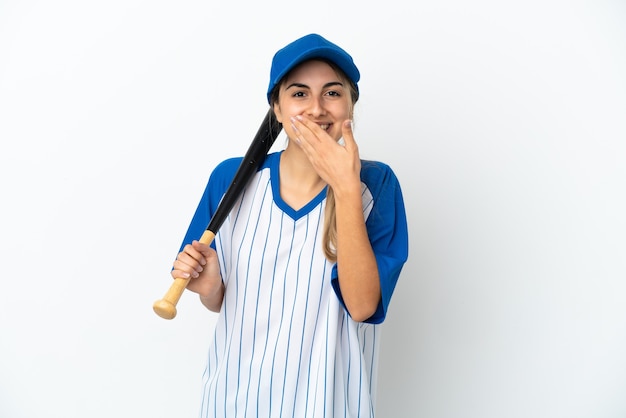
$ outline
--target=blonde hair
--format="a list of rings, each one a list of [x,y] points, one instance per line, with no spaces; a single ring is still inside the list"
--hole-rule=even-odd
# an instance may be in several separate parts
[[[336,252],[337,240],[336,209],[335,197],[332,189],[329,185],[327,192],[324,221],[323,230],[323,236],[322,247],[326,258],[333,263],[337,261],[337,256]],[[343,84],[348,86],[351,99],[349,112],[351,119],[353,116],[354,106],[359,97],[359,92],[355,85],[339,67],[330,61],[320,59],[328,64],[335,72]],[[278,102],[280,88],[287,77],[286,75],[277,86],[272,91],[270,97],[270,105],[273,109],[273,104]]]

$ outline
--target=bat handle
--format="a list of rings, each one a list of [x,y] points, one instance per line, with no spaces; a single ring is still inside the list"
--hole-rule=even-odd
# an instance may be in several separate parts
[[[176,306],[186,287],[189,281],[189,278],[175,278],[173,282],[163,298],[154,302],[153,309],[158,316],[165,319],[173,319],[177,313]],[[215,233],[207,229],[203,234],[199,241],[206,244],[210,244],[213,240],[215,236]]]

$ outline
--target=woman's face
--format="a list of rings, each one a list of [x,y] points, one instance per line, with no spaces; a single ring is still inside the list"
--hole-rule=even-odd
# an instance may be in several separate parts
[[[332,67],[322,61],[312,60],[299,65],[290,72],[282,82],[279,88],[279,95],[278,100],[274,105],[274,111],[279,122],[283,123],[283,127],[290,139],[295,137],[288,118],[298,115],[306,116],[327,131],[329,135],[337,141],[342,137],[342,130],[341,126],[343,121],[351,118],[352,105],[349,86],[335,72]]]

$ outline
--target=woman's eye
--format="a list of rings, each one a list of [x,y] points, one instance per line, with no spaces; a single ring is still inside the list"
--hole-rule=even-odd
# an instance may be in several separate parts
[[[306,94],[304,92],[300,91],[293,93],[293,97],[302,97]]]
[[[342,95],[339,92],[335,91],[330,91],[326,93],[331,96],[339,97]]]

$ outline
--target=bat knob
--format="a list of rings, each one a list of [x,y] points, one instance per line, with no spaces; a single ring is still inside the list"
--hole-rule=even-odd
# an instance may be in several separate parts
[[[164,299],[162,299],[157,301],[153,304],[153,308],[154,312],[162,318],[167,319],[173,319],[177,313],[176,306],[172,303]]]

